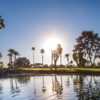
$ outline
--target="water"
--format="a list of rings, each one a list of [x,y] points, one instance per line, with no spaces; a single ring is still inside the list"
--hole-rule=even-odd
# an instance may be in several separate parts
[[[40,76],[24,77],[8,78],[0,79],[0,100],[100,100],[100,76],[91,76],[67,75],[53,75],[49,76]]]

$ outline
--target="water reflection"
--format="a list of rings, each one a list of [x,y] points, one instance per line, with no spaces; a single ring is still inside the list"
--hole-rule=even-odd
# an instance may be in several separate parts
[[[2,86],[1,81],[0,83],[0,94],[2,94],[3,87]]]
[[[98,76],[94,76],[76,75],[73,76],[69,75],[64,75],[66,76],[58,75],[54,75],[50,76],[42,76],[24,77],[19,77],[6,79],[0,80],[0,100],[34,100],[100,100],[100,77]]]
[[[26,84],[30,81],[30,77],[24,76],[26,77],[17,77],[17,81],[21,84]]]
[[[36,90],[36,86],[35,77],[33,77],[33,87],[34,95],[36,96],[37,91]]]
[[[90,76],[90,79],[87,80],[88,82],[89,83],[85,82],[86,77],[82,76],[79,76],[75,78],[77,79],[74,80],[74,87],[75,91],[77,94],[78,100],[100,100],[100,83],[98,84],[96,83],[98,83],[94,76]]]
[[[10,81],[10,90],[12,97],[14,97],[18,95],[18,93],[22,92],[21,91],[18,85],[17,79],[15,79],[11,78]]]
[[[58,94],[56,95],[61,95],[62,93],[63,88],[62,83],[62,75],[60,78],[61,83],[59,82],[56,75],[55,75],[53,80],[52,78],[52,90]]]
[[[45,93],[46,92],[46,88],[45,83],[44,76],[42,76],[42,92]]]

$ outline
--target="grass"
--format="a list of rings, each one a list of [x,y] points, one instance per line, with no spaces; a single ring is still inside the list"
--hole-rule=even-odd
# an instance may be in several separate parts
[[[15,76],[13,75],[32,75],[47,74],[93,74],[100,75],[100,68],[99,67],[97,68],[94,67],[90,68],[84,68],[80,67],[82,68],[76,67],[69,67],[71,68],[67,67],[66,68],[62,67],[56,68],[56,70],[53,66],[53,68],[24,68],[10,69],[11,70],[6,69],[0,70],[0,75],[3,76],[8,76],[6,75],[10,76],[9,75]]]
[[[75,72],[84,73],[100,73],[100,68],[77,68],[79,67],[75,68],[71,67],[73,68],[56,68],[56,71],[55,68],[20,68],[16,70],[19,70],[25,72],[23,71],[31,72],[29,71],[37,72],[35,71],[43,72],[41,71],[46,72],[55,72],[55,71],[60,73],[61,72],[68,73],[66,72],[77,73]]]

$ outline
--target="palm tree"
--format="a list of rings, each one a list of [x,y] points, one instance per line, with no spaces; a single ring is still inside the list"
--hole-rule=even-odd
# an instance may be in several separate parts
[[[44,56],[43,55],[45,51],[43,50],[45,49],[41,49],[40,52],[42,56],[42,64],[43,66],[43,62]]]
[[[52,58],[55,66],[55,70],[56,70],[57,60],[58,62],[59,56],[56,50],[53,50],[52,53]]]
[[[0,62],[0,68],[4,67],[3,66],[3,62],[1,60]],[[0,51],[0,60],[2,57],[2,53]]]
[[[0,15],[0,29],[4,28],[5,26],[4,21]]]
[[[57,47],[57,51],[59,55],[60,59],[60,65],[62,65],[62,53],[63,49],[60,43],[59,45],[58,43]]]
[[[10,49],[8,50],[9,54],[8,52],[9,59],[9,63],[11,67],[13,64],[13,58],[12,58],[15,51],[14,49]]]
[[[67,54],[69,53],[65,54],[65,56],[67,60],[67,64],[69,64],[69,54]]]
[[[2,53],[0,51],[0,60],[2,57]]]
[[[32,47],[33,55],[33,65],[34,63],[34,56],[35,58],[34,50],[35,52],[35,47]]]
[[[18,54],[20,53],[14,50],[13,55],[14,53],[14,63],[16,60],[16,56],[20,55]]]
[[[9,61],[8,65],[9,63],[9,66],[12,66],[12,54],[10,53],[8,53]]]

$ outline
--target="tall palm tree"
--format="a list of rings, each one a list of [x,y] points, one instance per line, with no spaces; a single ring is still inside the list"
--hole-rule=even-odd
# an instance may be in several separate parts
[[[1,60],[0,62],[0,68],[4,67],[3,66],[3,62]],[[2,53],[0,51],[0,60],[2,57]]]
[[[0,51],[0,60],[2,57],[2,53]]]
[[[63,49],[60,43],[59,45],[58,43],[57,47],[57,51],[59,55],[60,59],[60,65],[62,65],[62,53]]]
[[[14,53],[14,63],[16,60],[16,56],[20,55],[19,54],[19,52],[15,50],[14,49],[13,55]]]
[[[9,64],[11,67],[12,63],[12,54],[10,53],[8,53],[9,60]]]
[[[1,15],[0,17],[0,29],[4,28],[5,27],[4,20],[5,19],[2,19]]]
[[[10,49],[8,50],[9,54],[8,52],[9,59],[9,63],[11,67],[13,64],[13,58],[12,58],[15,51],[14,49]]]
[[[56,50],[53,50],[52,53],[52,58],[55,66],[55,70],[56,70],[57,60],[58,62],[59,56]]]
[[[67,64],[69,64],[69,54],[67,54],[69,53],[65,54],[65,56],[67,60]]]
[[[32,47],[33,55],[33,64],[34,64],[35,52],[34,54],[35,48],[36,47]]]
[[[43,55],[45,51],[46,50],[42,49],[40,51],[42,58],[42,66],[43,64],[44,56]]]
[[[51,65],[53,65],[53,50],[51,50]]]

